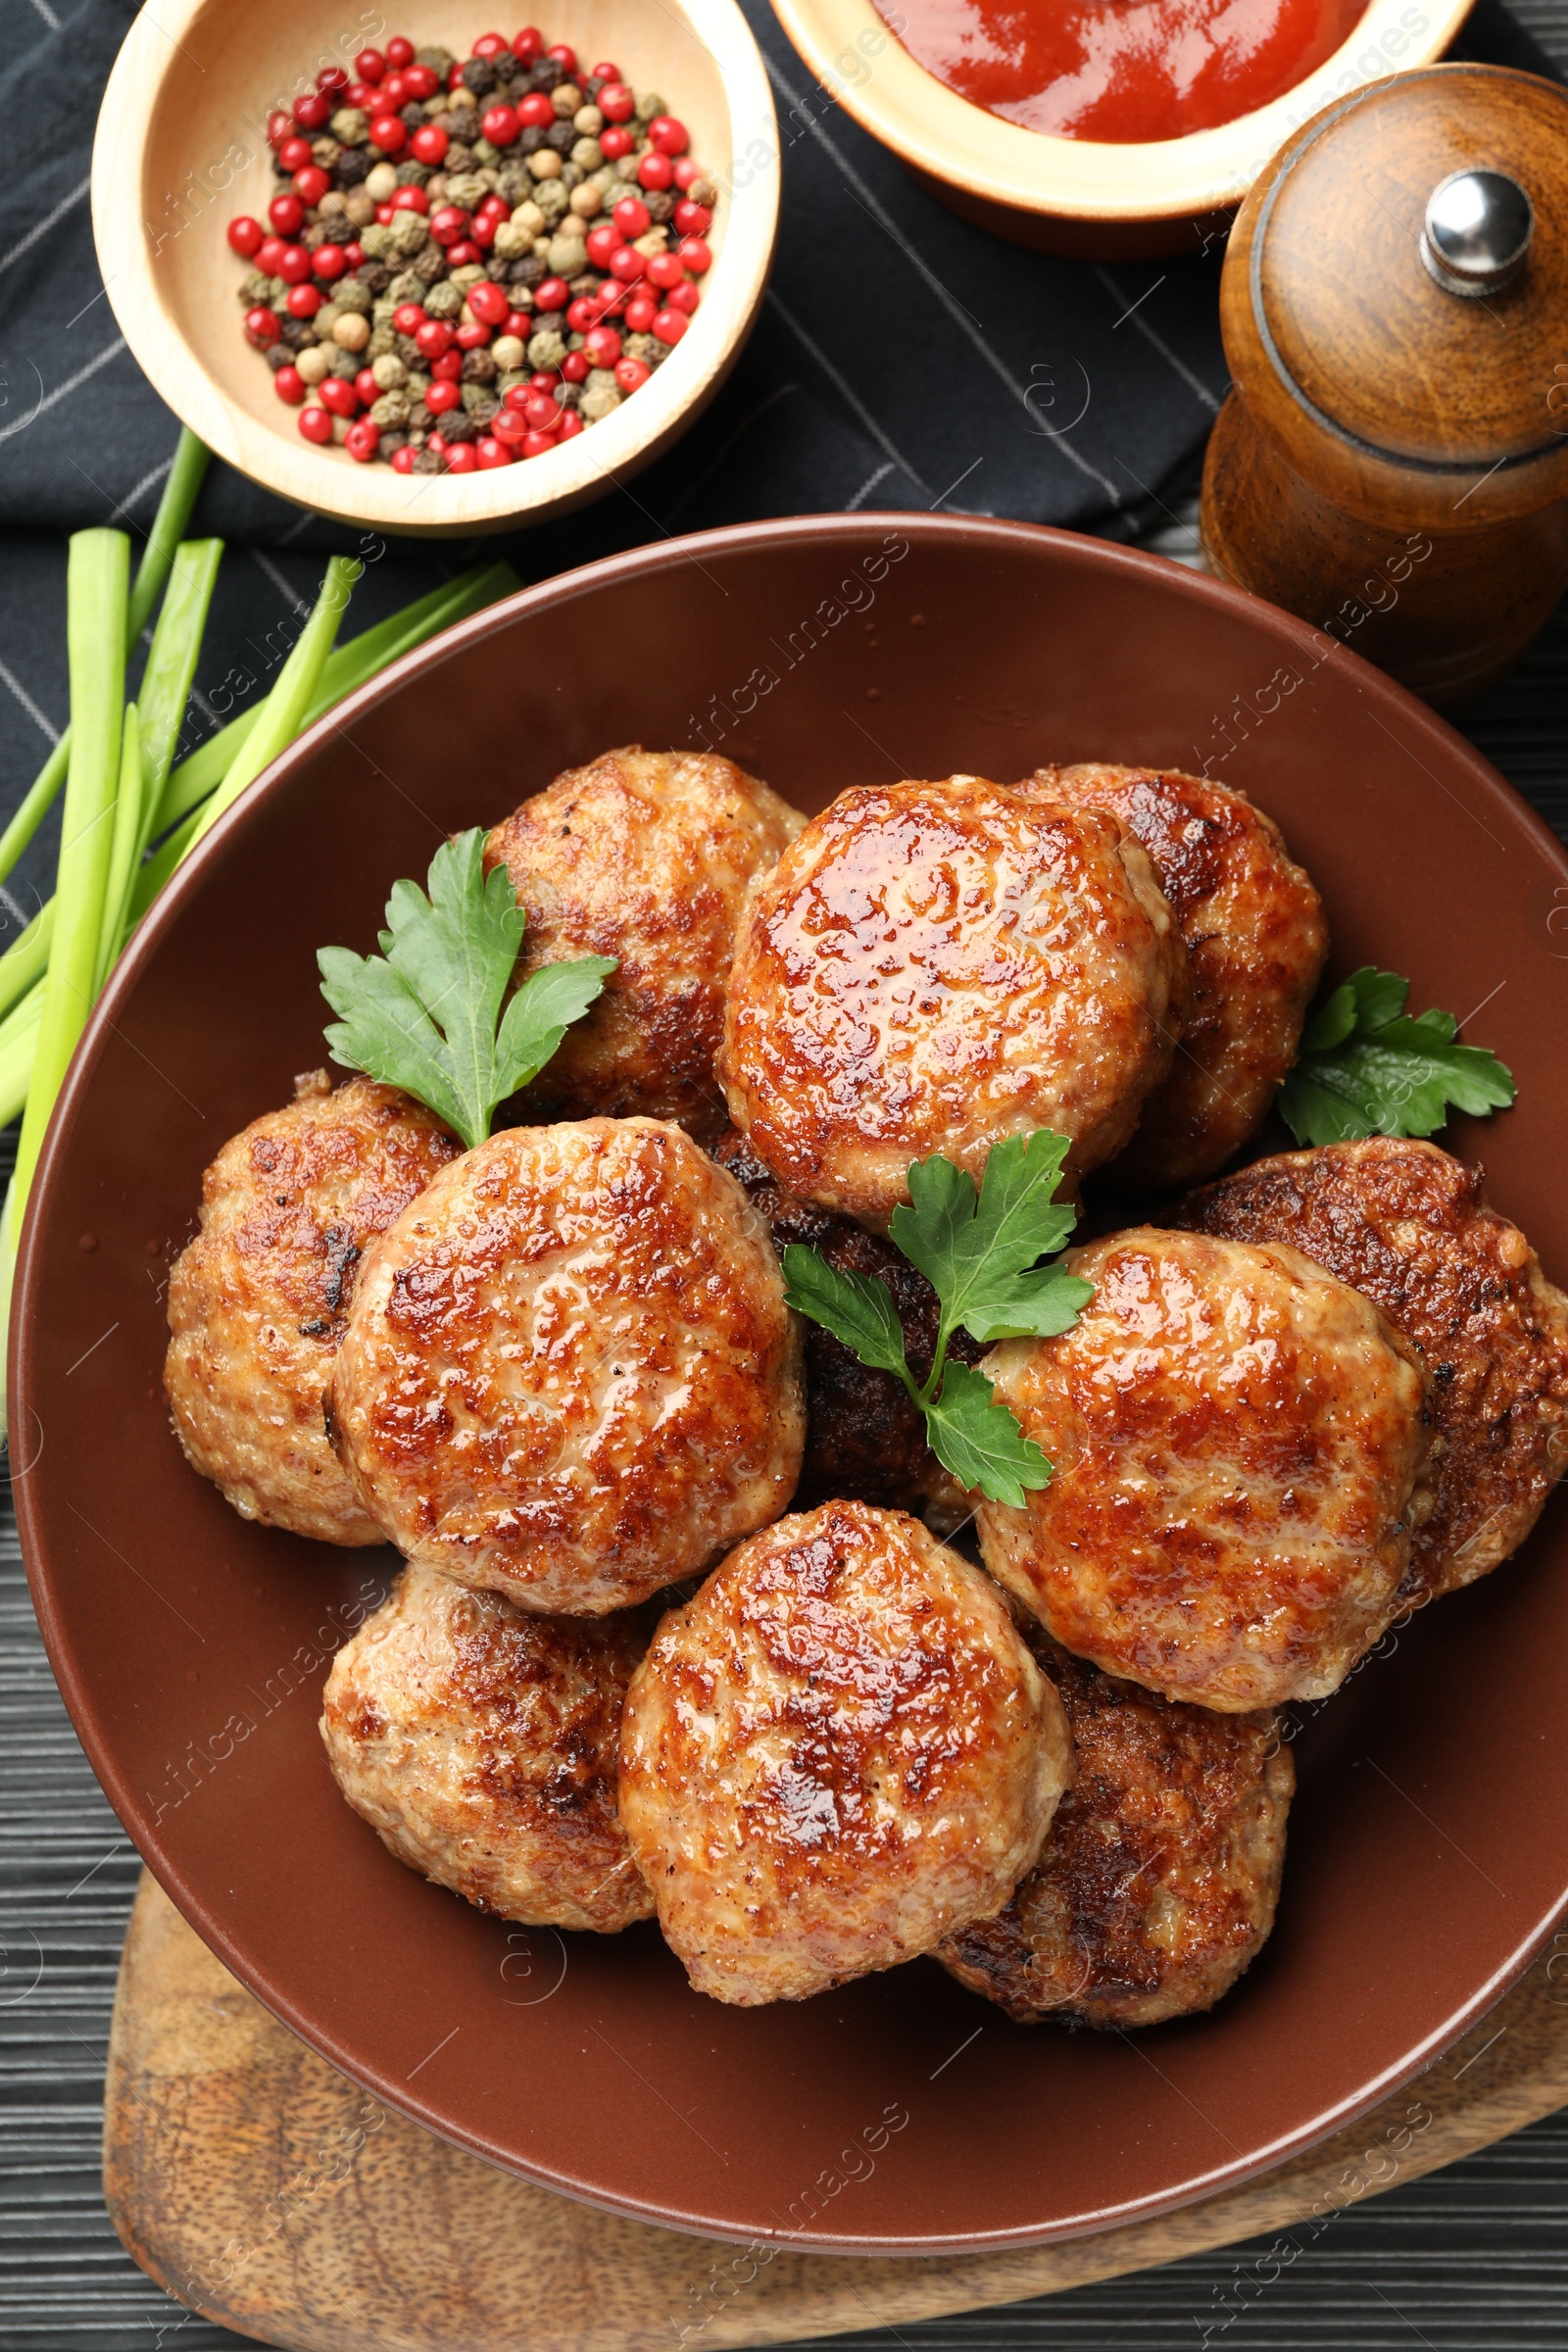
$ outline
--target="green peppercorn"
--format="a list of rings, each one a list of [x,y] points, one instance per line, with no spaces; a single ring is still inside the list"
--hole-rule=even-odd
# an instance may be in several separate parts
[[[424,307],[431,318],[444,320],[455,320],[461,312],[464,298],[462,292],[450,278],[430,286],[424,298]]]
[[[567,347],[564,337],[558,332],[551,330],[541,330],[532,334],[527,347],[529,365],[534,370],[547,371],[559,368],[566,356]]]
[[[410,418],[410,405],[406,394],[400,391],[392,391],[384,394],[371,405],[369,412],[370,420],[380,428],[406,428]]]
[[[668,111],[664,99],[657,92],[646,92],[637,99],[635,114],[638,122],[645,124]]]
[[[365,111],[358,108],[342,108],[331,117],[330,125],[331,133],[343,147],[359,148],[367,143],[368,132],[368,120]]]

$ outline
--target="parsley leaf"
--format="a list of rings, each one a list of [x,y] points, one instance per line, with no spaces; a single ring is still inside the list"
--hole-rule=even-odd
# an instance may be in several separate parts
[[[1455,1044],[1457,1024],[1451,1014],[1435,1008],[1413,1017],[1404,1012],[1410,983],[1369,966],[1360,968],[1330,995],[1306,1026],[1298,1061],[1285,1079],[1277,1099],[1279,1110],[1299,1145],[1316,1145],[1363,1139],[1373,1134],[1428,1137],[1446,1125],[1450,1106],[1480,1117],[1513,1102],[1516,1090],[1510,1071],[1488,1050]]]
[[[521,947],[526,922],[505,864],[482,871],[486,833],[477,827],[441,846],[430,865],[427,896],[410,879],[393,885],[378,957],[332,946],[318,953],[323,995],[340,1019],[323,1032],[333,1060],[415,1095],[456,1131],[470,1150],[487,1138],[495,1106],[532,1079],[557,1051],[567,1029],[591,1005],[616,961],[597,956],[542,966],[516,989],[501,1012]]]
[[[975,1368],[947,1360],[953,1334],[961,1327],[983,1344],[1007,1337],[1053,1337],[1069,1329],[1092,1294],[1092,1285],[1041,1260],[1061,1248],[1077,1219],[1074,1208],[1054,1200],[1069,1146],[1068,1139],[1043,1130],[1004,1141],[991,1152],[978,1195],[971,1176],[939,1154],[908,1169],[911,1204],[895,1209],[890,1228],[894,1243],[933,1285],[941,1310],[934,1360],[928,1380],[918,1385],[907,1363],[899,1317],[887,1288],[871,1278],[835,1271],[814,1250],[794,1243],[782,1252],[789,1304],[829,1330],[865,1364],[897,1375],[925,1416],[929,1442],[941,1462],[966,1487],[1021,1508],[1026,1491],[1048,1485],[1052,1466]]]

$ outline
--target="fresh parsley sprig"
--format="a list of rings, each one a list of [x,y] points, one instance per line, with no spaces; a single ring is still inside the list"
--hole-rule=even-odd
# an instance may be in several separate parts
[[[1513,1102],[1516,1090],[1510,1071],[1490,1051],[1454,1043],[1458,1024],[1450,1013],[1435,1008],[1413,1017],[1404,1012],[1410,984],[1398,975],[1367,966],[1356,970],[1329,996],[1305,1028],[1299,1058],[1282,1085],[1277,1101],[1280,1113],[1299,1145],[1318,1145],[1363,1139],[1371,1135],[1428,1137],[1446,1125],[1450,1106],[1480,1117]]]
[[[476,827],[440,847],[428,871],[428,896],[409,879],[393,884],[378,957],[332,946],[318,953],[324,997],[341,1019],[323,1032],[333,1060],[413,1094],[445,1120],[470,1150],[488,1137],[495,1106],[530,1081],[555,1054],[569,1027],[597,998],[616,959],[593,956],[542,966],[517,988],[502,1009],[521,947],[526,920],[504,863],[483,874],[486,834]]]
[[[974,1367],[948,1360],[952,1338],[960,1327],[983,1345],[1009,1337],[1053,1337],[1069,1329],[1092,1294],[1092,1285],[1044,1260],[1061,1249],[1077,1218],[1075,1209],[1054,1200],[1070,1142],[1046,1129],[1004,1141],[991,1152],[978,1195],[971,1176],[939,1154],[908,1168],[910,1204],[894,1210],[891,1238],[935,1289],[941,1312],[930,1375],[917,1383],[907,1361],[900,1320],[889,1289],[873,1278],[836,1270],[814,1249],[792,1243],[782,1252],[788,1301],[796,1309],[826,1328],[866,1364],[898,1376],[925,1418],[929,1442],[938,1458],[963,1486],[1021,1508],[1026,1491],[1048,1485],[1053,1467]]]

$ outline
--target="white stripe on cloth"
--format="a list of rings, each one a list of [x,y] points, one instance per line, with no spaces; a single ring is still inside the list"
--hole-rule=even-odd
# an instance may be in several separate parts
[[[60,403],[112,360],[125,349],[124,338],[117,336],[114,341],[53,391],[45,393],[30,413],[0,429],[0,445],[25,429],[40,416]]]
[[[0,274],[6,270],[34,245],[87,194],[91,182],[85,177],[75,188],[28,230],[16,244],[0,257]]]
[[[1136,304],[1132,311],[1123,311],[1123,316],[1157,353],[1210,413],[1217,416],[1221,404],[1207,387],[1138,313]],[[1123,293],[1105,269],[1096,265],[1096,276],[1119,304],[1125,301]]]
[[[922,490],[930,495],[930,487],[902,454],[848,381],[815,342],[774,290],[769,288],[766,299],[833,385],[866,430],[889,459]]]
[[[1028,411],[1030,387],[1019,383],[986,339],[977,321],[948,289],[899,230],[868,184],[858,174],[814,119],[806,119],[806,125],[831,159],[858,201],[920,273],[954,320],[1014,398]],[[1076,469],[1101,487],[1114,509],[1120,511],[1124,503],[1117,485],[1060,436],[1052,436],[1055,448]],[[789,102],[793,119],[803,119],[803,103],[770,59],[763,58],[770,77]]]
[[[38,705],[7,664],[0,660],[0,677],[20,705],[33,720],[52,745],[59,743],[60,731],[56,729]]]

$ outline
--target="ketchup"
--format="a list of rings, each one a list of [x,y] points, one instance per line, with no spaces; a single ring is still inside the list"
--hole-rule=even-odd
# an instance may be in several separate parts
[[[970,102],[1034,131],[1120,144],[1160,140],[1214,126],[1267,104],[1295,85],[1347,40],[1365,12],[1367,0],[899,0],[886,11],[906,47],[928,72]]]

